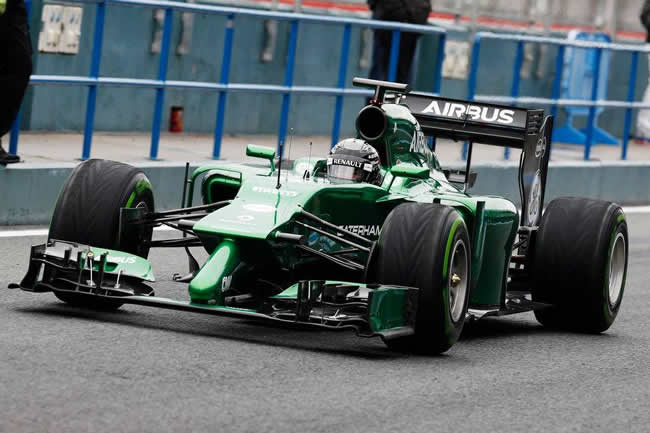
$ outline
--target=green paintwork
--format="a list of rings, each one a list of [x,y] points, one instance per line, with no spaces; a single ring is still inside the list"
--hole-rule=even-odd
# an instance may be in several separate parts
[[[298,283],[296,283],[291,285],[285,289],[280,293],[271,297],[271,299],[296,299],[298,295]],[[328,280],[324,283],[328,285],[331,284],[349,284],[349,282],[333,280]],[[367,288],[366,284],[362,283],[353,283],[361,288]]]
[[[238,190],[241,185],[241,177],[238,173],[234,173],[229,171],[217,170],[210,170],[204,178],[201,187],[202,196],[204,204],[217,202],[226,199],[230,199],[236,196]]]
[[[198,177],[207,173],[211,171],[216,170],[223,172],[230,172],[240,176],[240,183],[241,181],[241,174],[239,171],[228,168],[225,164],[221,164],[217,165],[208,165],[197,168],[192,174],[189,180],[189,186],[187,189],[187,200],[185,206],[191,206],[193,199],[194,189],[194,185]]]
[[[396,287],[389,287],[384,286],[372,289],[372,299],[368,309],[370,329],[374,332],[384,332],[389,330],[406,326],[405,319],[405,314],[407,289]],[[279,294],[271,297],[271,299],[296,299],[298,295],[298,283],[291,285]],[[343,281],[339,281],[327,280],[324,284],[349,284]],[[361,288],[368,287],[362,283],[354,283]]]
[[[136,196],[136,192],[134,190],[130,195],[125,206],[125,208],[131,208],[133,204],[134,200]]]
[[[376,332],[384,332],[393,329],[405,326],[406,296],[405,289],[386,287],[381,287],[373,291],[370,305],[368,306],[369,314],[369,323],[371,331]]]
[[[456,219],[452,225],[446,244],[445,253],[443,263],[442,275],[442,279],[444,282],[447,278],[448,269],[452,243],[454,237],[458,226],[462,223],[462,219]]]
[[[224,239],[214,251],[198,273],[191,281],[189,287],[189,294],[192,302],[199,303],[204,303],[211,300],[216,301],[217,305],[223,305],[222,286],[222,282],[224,278],[230,275],[240,262],[238,244],[234,241],[230,239]]]
[[[423,180],[429,178],[429,171],[428,167],[423,167],[415,166],[404,164],[398,164],[391,169],[390,172],[393,176],[398,177],[402,177],[412,179],[418,179]]]
[[[119,251],[94,247],[89,248],[96,259],[93,266],[93,271],[99,271],[99,259],[103,254],[108,253],[107,262],[105,272],[116,275],[121,272],[121,276],[130,276],[144,280],[153,282],[155,280],[151,264],[145,259],[135,255]],[[82,261],[87,264],[86,253],[82,253]]]
[[[486,230],[487,226],[485,223],[485,203],[480,201],[479,200],[475,211],[474,224],[477,229],[473,234],[472,244],[471,275],[471,287],[475,287],[482,268],[485,243]]]
[[[512,246],[514,242],[518,225],[517,215],[504,213],[500,216],[493,214],[492,219],[486,211],[485,237],[482,263],[476,286],[471,295],[470,301],[472,305],[479,305],[497,307],[501,305],[504,301],[506,282],[506,271],[512,251]]]
[[[381,108],[387,114],[387,125],[386,130],[383,136],[377,140],[370,142],[374,147],[386,149],[388,167],[392,167],[398,164],[412,164],[418,166],[426,166],[436,170],[440,170],[440,165],[435,154],[428,146],[425,138],[420,129],[419,124],[406,106],[395,104],[383,104]]]
[[[372,218],[372,214],[376,212],[376,199],[386,195],[386,191],[380,187],[364,184],[325,184],[316,180],[304,181],[302,177],[293,175],[292,170],[287,170],[281,177],[282,188],[276,189],[277,177],[264,175],[262,171],[239,165],[243,180],[237,196],[230,205],[216,211],[198,221],[193,230],[202,238],[229,236],[241,238],[264,240],[270,238],[271,233],[280,228],[294,217],[300,206],[325,218],[336,225],[358,225],[381,224],[387,213],[382,217]],[[344,207],[348,211],[344,216],[340,212]]]
[[[305,235],[309,246],[323,250],[335,247],[321,236],[290,224],[301,208],[346,229],[376,241],[381,225],[392,209],[405,202],[439,203],[456,208],[470,232],[483,241],[478,251],[473,251],[471,304],[476,307],[503,305],[507,276],[506,269],[518,227],[518,212],[513,203],[503,198],[494,196],[472,196],[461,191],[447,180],[434,153],[429,149],[417,123],[406,106],[385,103],[382,107],[388,117],[386,134],[372,144],[385,147],[388,157],[387,165],[381,169],[385,177],[381,186],[362,184],[331,184],[320,174],[327,165],[323,155],[297,159],[292,167],[282,167],[279,189],[277,171],[270,173],[268,167],[223,162],[199,168],[191,175],[186,206],[192,206],[194,183],[203,175],[202,191],[204,204],[222,200],[221,193],[228,188],[232,192],[231,203],[197,221],[194,230],[211,256],[204,268],[191,284],[190,295],[199,302],[214,299],[220,302],[219,282],[237,265],[237,257],[248,257],[247,264],[261,259],[274,261],[277,267],[300,266],[304,263],[291,244],[277,244],[275,232],[290,230]],[[272,154],[269,150],[249,146],[247,153],[266,158]],[[476,214],[479,202],[485,203],[478,219]],[[227,250],[221,241],[228,237]],[[213,185],[218,194],[212,194]]]
[[[189,302],[189,305],[208,309],[223,310],[235,312],[254,313],[258,311],[251,309],[249,309],[232,307],[228,307],[220,305],[211,305],[203,303],[199,303]]]
[[[136,183],[134,190],[130,195],[127,201],[125,208],[131,208],[133,205],[136,196],[147,190],[152,191],[152,187],[150,182],[146,179],[139,179]]]
[[[436,198],[442,204],[456,208],[468,227],[469,232],[473,234],[477,204],[481,200],[485,205],[479,231],[484,238],[480,263],[474,263],[473,269],[479,270],[480,274],[472,276],[474,290],[471,295],[471,305],[498,305],[503,297],[506,278],[505,268],[518,227],[518,213],[513,203],[500,197],[490,196],[471,196],[461,192],[446,180],[443,173],[431,169],[429,178],[421,180],[397,177],[387,172],[382,187],[363,184],[328,184],[321,178],[304,179],[299,173],[317,165],[322,160],[313,157],[311,161],[302,159],[296,162],[293,169],[288,169],[281,176],[281,188],[276,188],[277,176],[268,174],[268,170],[241,164],[221,164],[218,168],[232,174],[233,178],[241,178],[241,187],[231,204],[210,214],[197,222],[194,231],[203,241],[208,251],[212,251],[225,236],[235,239],[269,243],[273,238],[273,232],[280,230],[295,216],[299,206],[337,225],[367,233],[369,239],[376,239],[379,228],[390,211],[397,205],[406,201],[433,202]],[[322,246],[321,239],[317,238],[309,241]],[[293,256],[289,253],[286,260],[290,261]],[[278,259],[286,265],[283,258]]]
[[[261,158],[270,161],[271,167],[271,172],[275,171],[274,162],[275,156],[276,154],[274,149],[266,146],[261,146],[252,144],[248,144],[246,148],[246,155],[252,157]]]

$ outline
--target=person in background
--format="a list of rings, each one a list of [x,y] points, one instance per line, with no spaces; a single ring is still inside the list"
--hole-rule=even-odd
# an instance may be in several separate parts
[[[0,139],[10,130],[19,110],[32,70],[32,64],[31,59],[32,51],[27,20],[27,14],[24,0],[0,0]],[[19,162],[19,156],[7,153],[0,140],[0,164]]]
[[[638,140],[645,143],[650,143],[650,109],[647,108],[639,110],[636,127],[636,135]],[[645,0],[641,10],[640,19],[647,32],[646,43],[650,43],[650,0]],[[650,104],[650,78],[644,94],[643,103]],[[650,72],[650,54],[649,56],[649,74]]]
[[[431,8],[430,0],[367,0],[372,13],[372,19],[387,21],[396,21],[415,24],[426,24]],[[374,29],[373,56],[369,79],[388,80],[392,33],[391,30]],[[411,70],[419,33],[401,32],[400,47],[396,78],[395,82],[410,84],[411,80]]]

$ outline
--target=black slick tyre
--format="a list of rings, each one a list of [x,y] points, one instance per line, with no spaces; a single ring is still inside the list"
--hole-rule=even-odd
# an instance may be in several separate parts
[[[137,255],[146,258],[150,248],[145,244],[152,239],[152,229],[146,231],[140,236],[118,237],[120,208],[144,208],[148,211],[154,211],[154,201],[152,185],[142,170],[119,162],[97,159],[91,159],[80,164],[74,169],[60,192],[51,221],[48,239],[64,240],[97,247],[117,250]],[[115,301],[55,291],[56,296],[64,302],[77,306],[100,309],[116,309],[123,304]]]
[[[471,248],[467,228],[461,216],[454,208],[437,204],[405,203],[395,208],[387,217],[369,261],[366,280],[370,283],[416,287],[420,290],[416,317],[415,335],[385,341],[389,347],[396,350],[428,354],[438,354],[447,351],[458,339],[462,331],[470,297]]]
[[[613,323],[620,308],[625,286],[629,249],[627,224],[621,207],[611,202],[583,198],[566,197],[553,200],[548,206],[541,220],[535,247],[533,267],[533,300],[550,304],[550,308],[535,311],[535,316],[540,323],[548,327],[591,333],[605,332]]]

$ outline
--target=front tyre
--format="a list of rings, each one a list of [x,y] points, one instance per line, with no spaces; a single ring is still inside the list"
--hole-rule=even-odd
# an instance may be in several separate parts
[[[91,159],[80,164],[75,168],[61,190],[52,218],[48,238],[126,252],[146,258],[149,251],[148,243],[152,237],[152,229],[146,230],[139,235],[119,236],[119,220],[121,208],[141,208],[149,212],[154,212],[154,201],[152,185],[142,170],[119,162],[97,159]],[[55,292],[56,296],[64,302],[77,306],[102,309],[116,309],[123,303],[88,296],[62,292]]]
[[[405,203],[395,208],[388,216],[383,226],[377,243],[370,258],[366,279],[370,283],[416,287],[420,290],[416,318],[415,335],[386,341],[389,347],[396,350],[432,354],[438,354],[447,351],[458,339],[462,331],[468,306],[470,291],[471,250],[467,228],[461,216],[454,208],[437,204]]]
[[[624,292],[627,269],[629,245],[627,224],[622,208],[611,202],[582,198],[564,197],[552,201],[548,206],[541,220],[536,242],[533,271],[533,300],[550,304],[552,307],[534,312],[538,321],[545,326],[591,333],[604,332],[612,325],[619,311]]]

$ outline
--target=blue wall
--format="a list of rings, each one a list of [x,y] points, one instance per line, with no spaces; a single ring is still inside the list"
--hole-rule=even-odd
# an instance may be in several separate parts
[[[160,56],[149,52],[153,31],[152,11],[145,9],[112,6],[108,8],[100,75],[115,77],[156,78]],[[259,60],[263,44],[263,20],[239,17],[235,21],[234,48],[230,76],[233,83],[283,84],[289,25],[285,22],[279,22],[275,55],[271,62],[263,63]],[[174,51],[180,36],[180,14],[175,13],[168,79],[213,82],[219,82],[226,17],[196,15],[190,54],[177,56]],[[303,24],[300,29],[294,80],[295,85],[335,86],[338,73],[342,26]],[[104,87],[98,91],[96,130],[123,131],[150,130],[155,90],[147,89]],[[82,87],[38,86],[33,88],[33,101],[29,128],[44,130],[81,130],[83,126],[87,89]],[[228,97],[226,117],[226,133],[276,133],[279,122],[279,112],[282,96],[277,94],[230,93]],[[163,125],[167,125],[170,106],[177,105],[185,107],[185,131],[211,132],[215,125],[217,94],[205,91],[169,90],[166,95]],[[298,134],[328,134],[331,129],[334,106],[334,97],[298,95],[293,97],[290,124]],[[80,53],[75,56],[39,54],[35,74],[87,75],[89,69],[95,6],[85,6]],[[356,75],[367,75],[367,70],[358,69],[360,29],[353,28],[348,70],[348,82]],[[345,99],[344,118],[352,118],[363,104],[363,98],[351,97]],[[352,132],[352,122],[344,122],[345,131]]]
[[[101,69],[102,76],[156,79],[159,56],[150,52],[153,29],[152,9],[108,6]],[[226,17],[195,15],[190,54],[177,56],[175,50],[180,38],[180,13],[174,13],[172,44],[169,65],[168,79],[219,82]],[[232,83],[283,84],[289,25],[279,21],[275,55],[270,63],[259,61],[263,43],[263,20],[239,17],[235,21],[234,49],[230,77]],[[298,85],[335,86],[338,73],[342,26],[303,24],[300,28],[294,83]],[[83,130],[87,91],[86,87],[36,86],[30,90],[23,128],[39,130]],[[99,89],[95,129],[102,131],[150,131],[155,90],[144,89],[104,87]],[[273,134],[278,130],[281,94],[230,93],[227,98],[226,134],[250,133]],[[515,51],[515,43],[485,40],[482,47],[477,94],[509,95]],[[215,125],[217,94],[205,91],[171,90],[166,93],[163,125],[167,126],[170,107],[177,104],[185,108],[185,131],[212,132]],[[87,75],[89,71],[95,6],[85,4],[80,53],[74,56],[39,54],[36,61],[35,74]],[[334,107],[334,97],[301,95],[293,97],[289,125],[298,134],[330,134]],[[432,91],[437,42],[434,36],[421,37],[415,89]],[[555,64],[555,48],[550,46],[543,79],[533,78],[522,81],[521,95],[550,97]],[[614,53],[612,64],[609,98],[622,100],[626,98],[630,55]],[[347,78],[349,84],[353,76],[367,76],[368,70],[357,67],[360,51],[360,29],[353,27]],[[354,117],[363,103],[362,97],[346,97],[344,106],[343,134],[352,134]],[[601,118],[601,126],[620,137],[624,110],[605,110]],[[467,81],[444,79],[441,93],[451,97],[466,97]],[[639,81],[637,85],[637,99],[641,98],[647,79],[646,61],[643,57],[639,63]],[[468,39],[466,34],[449,34],[450,38]],[[33,10],[41,11],[37,2]],[[39,25],[36,16],[32,26]]]

